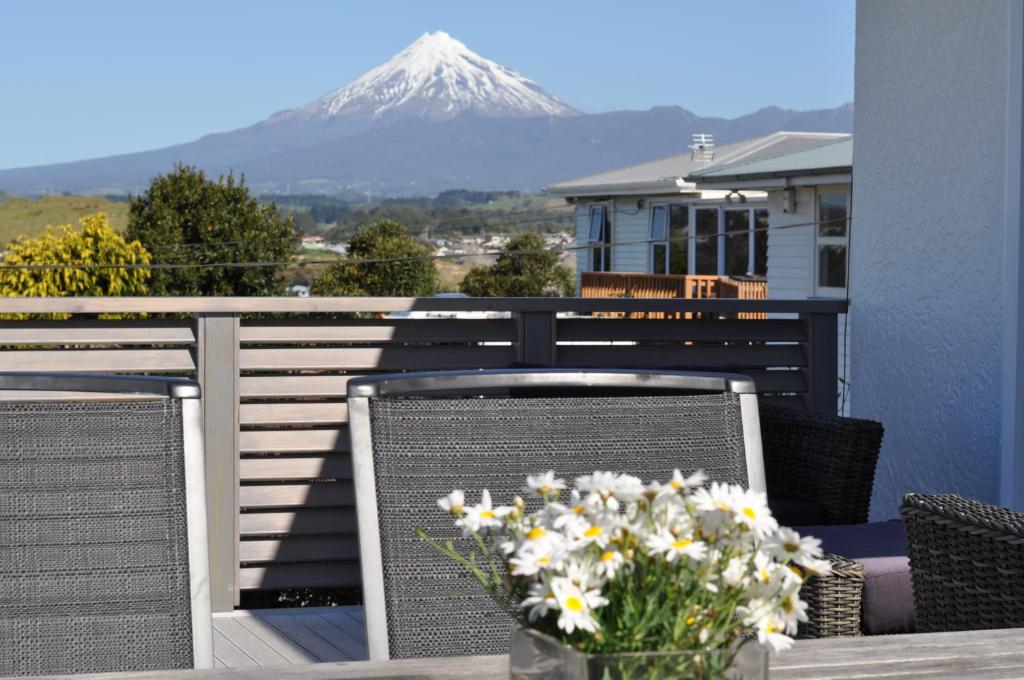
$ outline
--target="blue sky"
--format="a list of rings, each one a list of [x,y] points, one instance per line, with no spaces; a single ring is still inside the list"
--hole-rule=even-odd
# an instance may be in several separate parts
[[[854,0],[787,0],[547,1],[279,0],[4,0],[0,10],[0,168],[51,163],[156,148],[251,124],[278,110],[292,108],[344,84],[389,58],[425,31],[445,30],[484,56],[523,73],[572,106],[591,112],[678,104],[700,115],[738,116],[769,104],[798,109],[833,107],[853,99]]]

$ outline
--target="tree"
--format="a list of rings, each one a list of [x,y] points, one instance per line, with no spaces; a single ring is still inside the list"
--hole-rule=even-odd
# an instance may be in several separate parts
[[[465,277],[460,287],[463,293],[476,297],[489,297],[493,296],[512,297],[568,296],[574,293],[573,271],[561,263],[557,252],[546,249],[543,236],[539,232],[531,231],[514,236],[499,255],[493,265],[473,268]]]
[[[348,296],[352,295],[418,297],[434,295],[439,285],[439,277],[429,249],[413,238],[400,223],[383,219],[358,232],[349,242],[347,258],[329,266],[311,285],[311,294],[318,296]]]
[[[113,229],[105,212],[100,212],[80,218],[80,230],[68,225],[49,228],[39,236],[20,238],[10,244],[0,267],[0,297],[128,296],[147,295],[151,272],[147,266],[151,261],[151,255],[138,240],[128,241]],[[6,267],[24,267],[43,265],[75,265],[74,267],[51,269],[15,269]]]
[[[250,196],[243,177],[237,180],[231,174],[216,181],[208,180],[204,173],[192,167],[177,165],[171,173],[155,177],[146,192],[131,201],[126,236],[139,241],[153,253],[154,263],[192,265],[207,263],[288,262],[295,249],[295,236],[290,217],[281,216],[273,203],[262,204]],[[200,296],[254,296],[280,294],[284,287],[280,274],[285,266],[277,264],[257,267],[200,267],[190,266],[154,271],[151,287],[153,295]]]

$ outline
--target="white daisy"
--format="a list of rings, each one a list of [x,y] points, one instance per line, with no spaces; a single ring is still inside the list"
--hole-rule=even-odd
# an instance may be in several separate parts
[[[531,584],[527,597],[522,601],[521,605],[524,609],[528,609],[528,621],[532,623],[538,619],[543,618],[550,611],[558,608],[558,602],[548,583],[544,581],[540,581]]]
[[[466,509],[463,517],[456,521],[456,525],[462,527],[465,532],[475,533],[485,528],[499,528],[502,524],[501,518],[510,513],[513,509],[509,507],[493,507],[489,490],[484,489],[481,494],[481,503]]]
[[[775,559],[781,561],[792,561],[798,564],[813,560],[818,560],[822,557],[821,540],[808,536],[803,537],[795,531],[787,527],[780,527],[777,532],[766,539],[763,546],[771,555]]]
[[[596,632],[599,628],[599,624],[592,614],[593,609],[605,606],[608,602],[597,589],[586,591],[577,586],[567,578],[556,577],[551,580],[551,589],[557,601],[559,612],[557,624],[559,628],[567,633],[571,633],[578,629],[592,633]]]
[[[444,498],[438,499],[437,504],[443,510],[457,517],[462,514],[465,502],[464,492],[460,490],[454,490]]]
[[[661,531],[648,537],[646,543],[649,550],[652,554],[663,554],[667,562],[673,562],[681,556],[688,557],[695,560],[703,560],[707,554],[707,544],[702,541],[696,541],[689,537],[675,535],[666,529],[662,529]]]
[[[736,521],[750,529],[757,538],[764,538],[768,536],[779,528],[777,521],[772,517],[767,505],[767,498],[765,493],[748,490],[738,490],[733,499],[733,511]]]
[[[525,544],[516,555],[509,560],[512,576],[534,576],[542,570],[557,568],[562,559],[562,551],[550,542],[537,542]]]
[[[610,547],[602,552],[597,561],[595,568],[599,575],[607,579],[613,579],[623,565],[625,560],[621,551]]]
[[[557,497],[561,491],[566,488],[566,484],[564,480],[555,477],[554,471],[550,471],[536,475],[527,476],[527,485],[531,491],[541,498],[553,497]]]

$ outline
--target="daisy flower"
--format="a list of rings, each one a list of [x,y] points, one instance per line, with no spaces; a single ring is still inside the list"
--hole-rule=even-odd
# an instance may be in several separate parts
[[[772,517],[767,505],[767,499],[765,493],[739,489],[734,494],[732,511],[736,521],[751,530],[756,537],[763,539],[779,528],[778,522]]]
[[[814,560],[818,560],[822,557],[821,541],[813,537],[803,537],[795,531],[787,527],[780,527],[777,532],[767,538],[764,543],[764,548],[775,559],[781,561],[792,561],[798,564]]]
[[[593,609],[601,607],[607,604],[608,600],[601,596],[599,590],[583,590],[567,578],[557,577],[551,580],[551,589],[557,602],[559,613],[557,624],[559,628],[567,633],[572,633],[577,629],[592,633],[596,632],[599,628],[599,624],[592,614]]]
[[[542,498],[557,497],[561,491],[566,488],[566,484],[564,480],[556,478],[554,471],[549,471],[535,475],[531,475],[527,477],[527,487],[538,496]]]
[[[522,601],[521,606],[528,611],[528,621],[531,623],[547,615],[548,612],[558,607],[558,602],[548,583],[542,580],[534,583],[530,586],[527,597]]]
[[[541,543],[528,543],[513,557],[509,560],[512,576],[533,576],[545,569],[556,568],[562,559],[561,551],[553,544],[549,542]]]
[[[673,562],[681,556],[689,557],[695,560],[703,560],[707,554],[707,544],[702,541],[695,541],[684,536],[677,536],[666,529],[663,529],[647,538],[647,547],[652,554],[663,554],[667,562]]]
[[[455,490],[443,498],[437,500],[437,504],[442,510],[451,514],[457,517],[462,514],[465,502],[464,492],[460,490]]]
[[[485,528],[497,528],[502,526],[501,518],[510,513],[513,508],[507,507],[494,507],[488,490],[484,489],[481,494],[481,503],[466,509],[463,517],[456,521],[456,525],[462,527],[464,531],[476,533]]]

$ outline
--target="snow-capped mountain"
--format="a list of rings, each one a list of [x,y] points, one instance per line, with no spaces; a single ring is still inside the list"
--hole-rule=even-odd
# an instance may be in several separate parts
[[[243,174],[256,191],[330,192],[343,189],[371,189],[376,193],[428,195],[446,189],[536,189],[556,181],[684,152],[693,133],[713,133],[719,144],[782,130],[852,132],[853,104],[819,111],[792,111],[770,107],[733,119],[701,117],[678,106],[591,114],[577,112],[527,78],[477,54],[444,32],[426,33],[397,55],[345,86],[297,108],[286,110],[245,128],[208,135],[188,143],[138,153],[36,167],[0,169],[0,188],[10,193],[118,193],[142,191],[155,174],[169,172],[175,163],[193,164],[215,176],[232,171]]]
[[[315,119],[324,119],[344,116],[367,118],[373,121],[390,121],[400,117],[411,116],[433,120],[444,120],[469,112],[489,117],[522,117],[575,115],[576,111],[524,76],[477,54],[445,32],[423,33],[423,35],[387,62],[369,71],[351,83],[297,109],[284,113],[282,117],[302,116]]]

